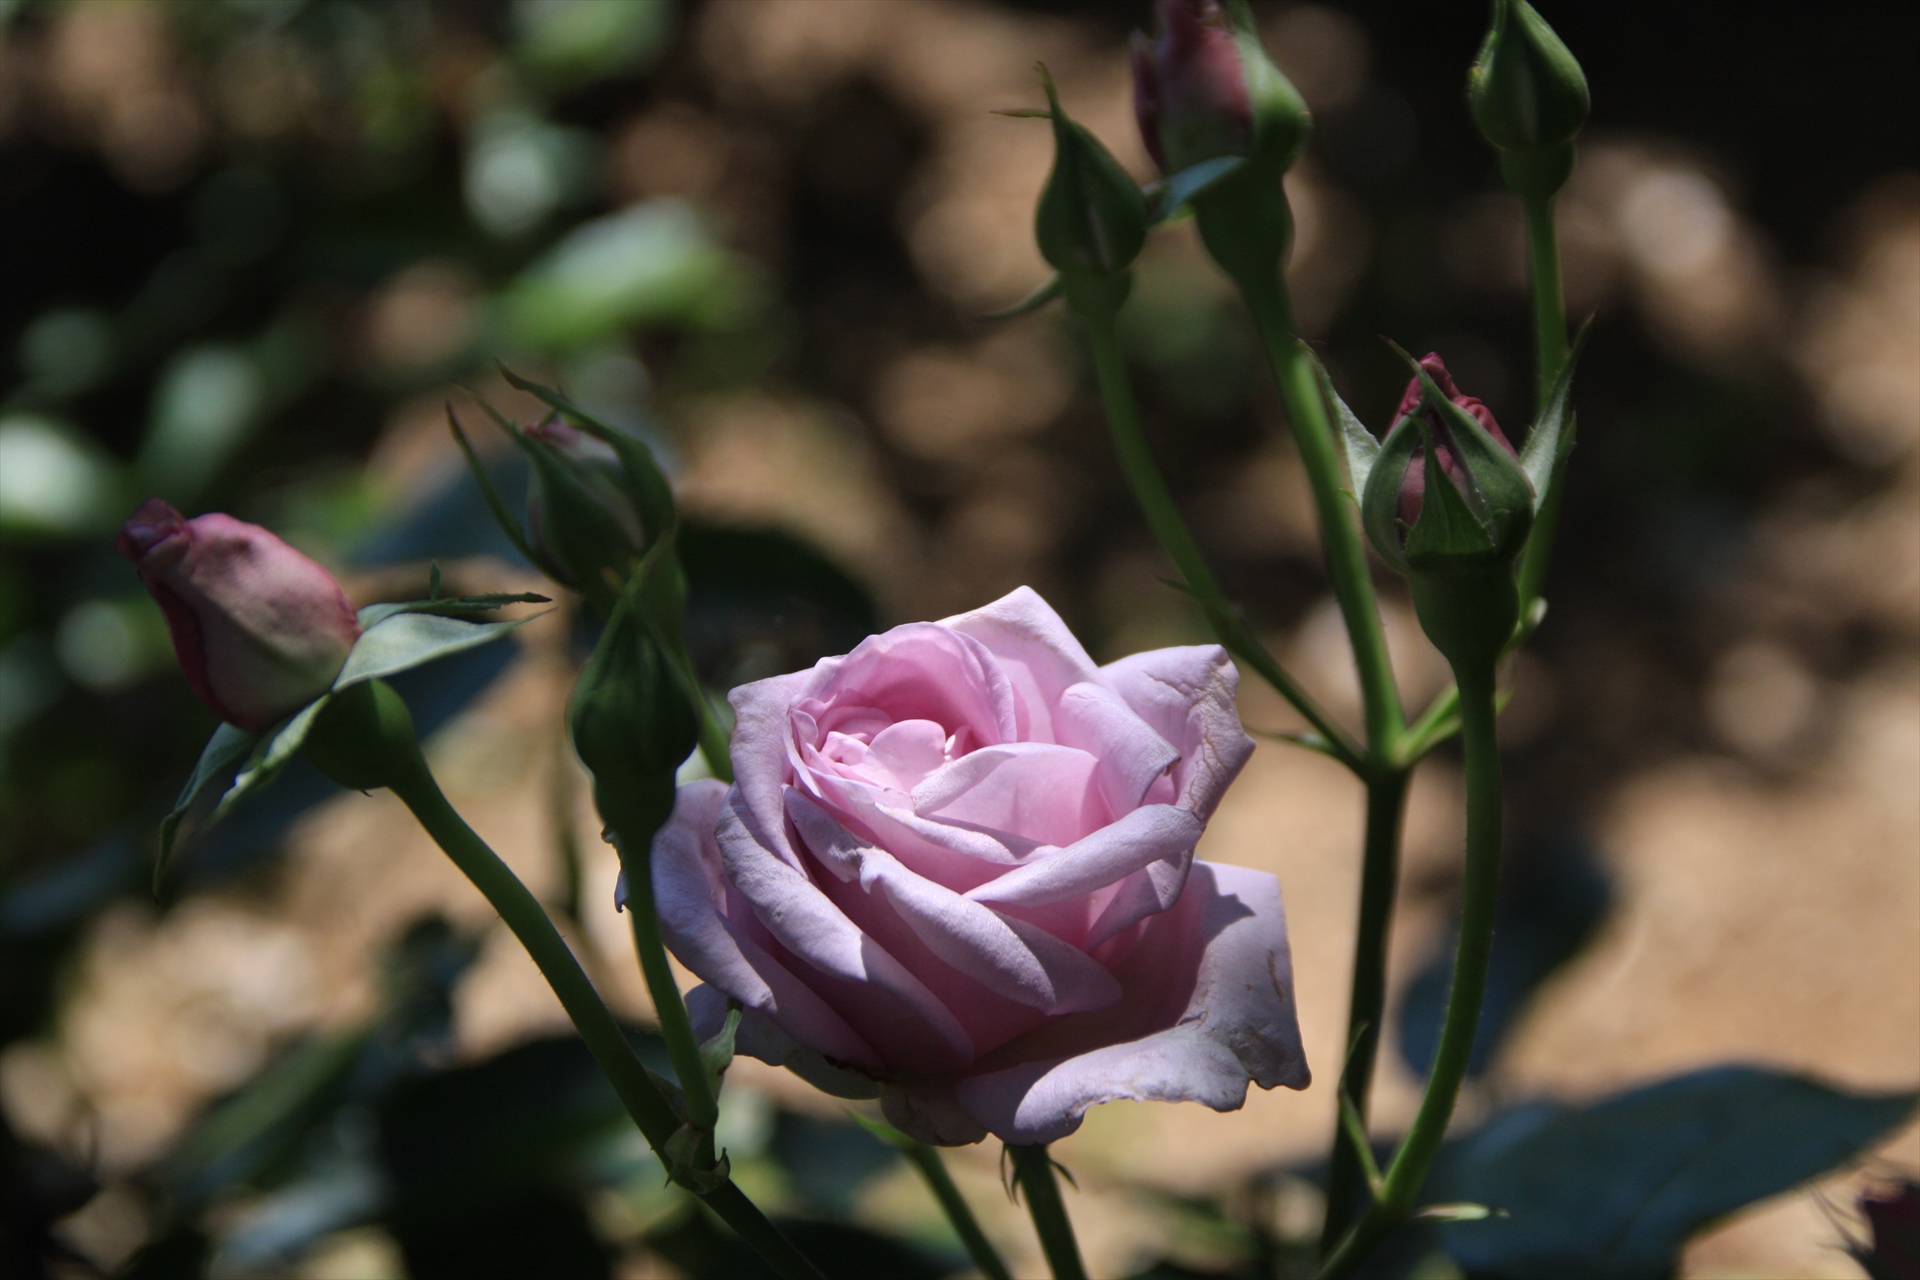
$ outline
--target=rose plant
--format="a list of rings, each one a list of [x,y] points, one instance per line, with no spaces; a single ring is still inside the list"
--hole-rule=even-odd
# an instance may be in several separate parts
[[[708,780],[685,787],[653,850],[654,887],[670,946],[709,986],[689,1002],[715,1024],[729,998],[745,1006],[736,1046],[842,1094],[879,1094],[890,1121],[921,1140],[955,1145],[993,1134],[1015,1144],[1045,1143],[1075,1130],[1088,1106],[1116,1098],[1199,1101],[1222,1111],[1240,1106],[1249,1082],[1304,1088],[1310,1077],[1300,1048],[1279,883],[1266,873],[1193,860],[1195,842],[1253,748],[1234,711],[1237,672],[1217,645],[1160,649],[1098,667],[1039,595],[1023,588],[986,607],[936,623],[905,624],[806,670],[736,688],[732,787]]]

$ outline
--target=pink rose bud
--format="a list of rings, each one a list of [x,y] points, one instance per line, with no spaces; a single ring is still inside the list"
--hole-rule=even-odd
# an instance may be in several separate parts
[[[325,569],[263,528],[214,512],[190,520],[158,498],[146,501],[123,526],[115,547],[132,562],[166,617],[179,664],[192,690],[222,719],[246,730],[261,731],[327,691],[361,632],[354,611],[337,582]]]
[[[1439,355],[1430,352],[1419,363],[1452,402],[1479,422],[1499,445],[1516,458],[1518,454],[1485,405],[1477,398],[1460,393]],[[1404,474],[1399,495],[1397,516],[1410,529],[1422,510],[1425,488],[1424,449],[1415,452]],[[1459,460],[1447,429],[1439,414],[1428,406],[1424,411],[1442,470],[1459,487],[1467,487],[1466,473]],[[1394,422],[1422,410],[1423,389],[1418,377],[1409,382],[1394,416]]]
[[[1216,0],[1160,0],[1157,6],[1161,35],[1154,40],[1136,36],[1132,46],[1136,117],[1146,147],[1163,172],[1172,172],[1219,156],[1251,154],[1255,133],[1253,110],[1240,48]]]
[[[1264,872],[1195,860],[1195,846],[1227,787],[1254,750],[1235,713],[1236,669],[1218,645],[1160,649],[1097,666],[1041,597],[1024,588],[986,607],[940,622],[903,625],[806,670],[734,689],[733,786],[709,780],[686,785],[652,847],[651,873],[664,934],[676,955],[707,984],[688,997],[699,1030],[717,1027],[732,1000],[744,1008],[735,1047],[845,1096],[879,1096],[891,1122],[924,1141],[961,1145],[992,1133],[1014,1144],[1047,1143],[1076,1129],[1088,1107],[1113,1099],[1196,1101],[1220,1111],[1240,1107],[1250,1084],[1306,1086],[1279,883]]]

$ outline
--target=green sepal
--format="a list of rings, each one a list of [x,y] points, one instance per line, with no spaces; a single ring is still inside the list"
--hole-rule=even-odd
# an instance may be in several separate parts
[[[535,552],[519,519],[493,484],[456,415],[452,404],[450,400],[445,405],[450,429],[461,451],[489,509],[504,533],[515,548],[530,564],[539,565],[541,557]],[[498,421],[499,417],[485,401],[481,400],[483,407]]]
[[[1109,276],[1125,272],[1143,247],[1151,216],[1144,195],[1110,153],[1087,129],[1070,119],[1061,107],[1053,81],[1044,66],[1038,68],[1048,100],[1056,148],[1054,163],[1042,193],[1035,219],[1036,238],[1043,257],[1065,277],[1070,298],[1076,276]]]
[[[711,1148],[712,1132],[687,1124],[678,1129],[665,1143],[660,1153],[671,1181],[697,1194],[709,1194],[726,1184],[730,1176],[730,1161],[724,1151],[707,1164],[707,1153]]]
[[[173,810],[162,821],[153,882],[157,893],[184,822],[216,795],[205,818],[194,818],[194,835],[202,834],[223,820],[238,803],[268,785],[305,745],[316,721],[331,699],[356,685],[389,676],[501,638],[533,618],[496,622],[476,622],[459,615],[485,611],[508,603],[543,602],[544,596],[520,594],[435,599],[370,605],[357,612],[362,632],[327,692],[266,731],[254,733],[223,723],[211,736]]]
[[[1403,553],[1414,574],[1448,570],[1453,562],[1495,559],[1499,550],[1480,512],[1474,511],[1470,496],[1458,489],[1441,464],[1430,427],[1421,418],[1414,417],[1424,445],[1423,463],[1425,486],[1420,512],[1406,536]]]
[[[643,441],[592,416],[560,392],[518,376],[502,364],[498,370],[512,387],[532,395],[567,418],[575,427],[611,446],[620,462],[627,489],[641,520],[645,544],[648,548],[673,524],[676,510],[671,485],[651,451]]]
[[[1376,551],[1389,566],[1403,575],[1410,572],[1403,545],[1405,532],[1398,517],[1399,495],[1407,468],[1422,443],[1416,415],[1405,415],[1395,422],[1382,442],[1369,470],[1366,484],[1361,493],[1361,511],[1363,528]]]
[[[1158,197],[1153,203],[1153,221],[1157,223],[1172,219],[1195,197],[1242,168],[1247,162],[1246,158],[1236,155],[1224,155],[1199,162],[1170,175],[1147,192]]]
[[[1542,500],[1558,482],[1574,444],[1575,422],[1569,407],[1571,384],[1577,362],[1591,329],[1590,319],[1578,331],[1557,377],[1544,410],[1530,431],[1520,450],[1520,462],[1537,496]]]
[[[1056,274],[1024,298],[1008,306],[986,314],[980,318],[989,321],[999,321],[1017,318],[1037,311],[1064,294],[1064,283],[1062,277]]]
[[[720,1028],[711,1036],[699,1044],[699,1055],[709,1084],[710,1092],[717,1096],[721,1078],[733,1059],[735,1052],[735,1039],[742,1016],[742,1008],[738,1002],[730,1002],[728,1013]]]
[[[1497,553],[1508,556],[1519,553],[1531,524],[1538,496],[1519,460],[1499,444],[1474,416],[1450,401],[1421,364],[1395,345],[1420,381],[1424,392],[1423,407],[1432,407],[1442,416],[1455,457],[1466,474],[1468,483],[1463,491],[1446,479],[1445,486],[1460,495]],[[1434,491],[1430,477],[1423,517]],[[1414,555],[1409,534],[1409,560]]]
[[[1303,341],[1299,345],[1308,358],[1323,399],[1338,422],[1349,476],[1349,492],[1357,499],[1364,493],[1372,470],[1381,452],[1382,446],[1338,394],[1327,371],[1309,344]]]
[[[1504,1211],[1473,1203],[1461,1202],[1429,1205],[1414,1210],[1410,1216],[1411,1220],[1444,1223],[1482,1221],[1494,1218],[1503,1218],[1508,1215]]]
[[[688,675],[677,667],[675,646],[666,637],[678,637],[685,583],[669,531],[634,565],[568,702],[567,723],[576,754],[592,775],[595,800],[603,821],[619,835],[623,855],[644,858],[652,835],[671,813],[677,768],[698,741],[697,713],[685,690]]]

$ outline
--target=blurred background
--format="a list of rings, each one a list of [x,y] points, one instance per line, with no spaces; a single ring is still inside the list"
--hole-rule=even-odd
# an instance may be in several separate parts
[[[110,539],[144,496],[261,522],[338,570],[357,604],[418,596],[434,559],[457,590],[542,589],[495,530],[446,433],[445,402],[480,429],[470,392],[530,418],[493,365],[548,379],[655,445],[691,518],[692,640],[716,687],[805,665],[881,626],[969,609],[1025,582],[1050,599],[1100,658],[1204,638],[1123,488],[1076,333],[1057,310],[998,325],[979,319],[1044,280],[1029,221],[1051,154],[1045,125],[988,114],[1038,102],[1033,62],[1046,61],[1070,110],[1146,178],[1130,114],[1125,35],[1148,18],[1140,0],[0,0],[0,1276],[750,1275],[663,1177],[602,1087],[532,966],[391,797],[345,796],[299,769],[182,858],[157,899],[148,889],[155,830],[213,723],[174,671],[162,621]],[[1542,1095],[1577,1102],[1712,1062],[1755,1061],[1869,1091],[1920,1080],[1920,166],[1911,107],[1916,11],[1858,0],[1734,23],[1718,6],[1543,4],[1592,81],[1595,111],[1559,212],[1571,311],[1597,317],[1580,378],[1581,435],[1546,625],[1513,671],[1511,859],[1487,1038],[1463,1122]],[[1351,405],[1378,430],[1404,379],[1381,337],[1438,352],[1510,429],[1525,423],[1530,361],[1520,214],[1463,109],[1482,4],[1255,4],[1270,49],[1316,111],[1315,142],[1288,182],[1301,227],[1291,272],[1303,323]],[[1213,825],[1202,854],[1276,871],[1287,895],[1313,1091],[1254,1096],[1239,1115],[1117,1103],[1056,1149],[1080,1180],[1072,1208],[1096,1274],[1221,1275],[1252,1257],[1280,1267],[1318,1221],[1312,1170],[1330,1135],[1358,878],[1359,791],[1335,765],[1265,742]],[[1123,322],[1156,451],[1222,578],[1298,674],[1349,716],[1358,702],[1299,464],[1249,324],[1185,224],[1154,234]],[[565,603],[518,638],[414,674],[405,687],[454,802],[568,921],[576,947],[625,1016],[651,1017],[610,892],[615,872],[557,718],[581,645]],[[909,1169],[805,1086],[745,1061],[730,1076],[723,1140],[745,1185],[854,1275],[947,1275],[965,1259]],[[1378,1127],[1405,1124],[1437,1023],[1460,840],[1458,769],[1445,750],[1422,768],[1411,809]],[[1857,1187],[1920,1166],[1912,1128],[1851,1171],[1742,1211],[1686,1246],[1686,1277],[1846,1277]],[[986,1145],[953,1154],[956,1176],[1023,1275],[1039,1264]],[[1382,579],[1406,695],[1423,702],[1444,678],[1394,582]],[[1242,714],[1257,730],[1293,727],[1279,699],[1247,687]],[[1443,1256],[1414,1248],[1394,1275],[1460,1275]],[[503,489],[526,486],[497,433],[483,445]]]

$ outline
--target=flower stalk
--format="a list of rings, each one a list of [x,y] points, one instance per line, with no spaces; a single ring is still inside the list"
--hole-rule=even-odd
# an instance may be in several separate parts
[[[1054,1162],[1046,1145],[1018,1145],[1009,1143],[1005,1148],[1012,1162],[1014,1181],[1024,1195],[1054,1280],[1087,1280],[1087,1275],[1059,1189]]]
[[[981,1227],[934,1147],[903,1137],[897,1146],[926,1182],[962,1242],[974,1264],[988,1280],[1013,1280],[1007,1266]]]
[[[408,708],[388,684],[377,680],[353,686],[330,703],[315,725],[304,749],[324,773],[352,789],[390,788],[500,916],[537,965],[623,1105],[652,1148],[671,1171],[676,1163],[668,1149],[683,1121],[641,1061],[538,899],[463,819],[445,797],[420,750]],[[822,1280],[819,1272],[724,1175],[711,1188],[694,1191],[784,1280]]]

